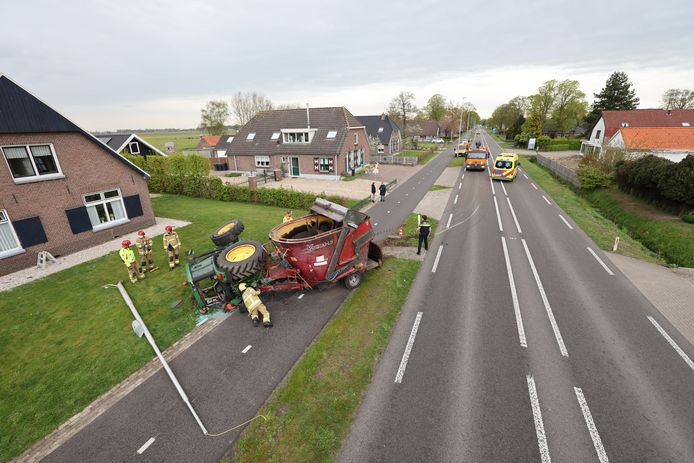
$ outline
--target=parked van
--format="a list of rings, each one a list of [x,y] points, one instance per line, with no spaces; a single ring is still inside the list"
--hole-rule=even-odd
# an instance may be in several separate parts
[[[494,165],[491,170],[491,177],[498,180],[511,181],[515,178],[518,172],[518,166],[520,165],[520,161],[518,155],[514,153],[502,153],[496,157]]]
[[[462,141],[464,142],[459,143],[455,149],[454,150],[455,157],[465,157],[466,154],[469,148],[469,145],[467,141]]]

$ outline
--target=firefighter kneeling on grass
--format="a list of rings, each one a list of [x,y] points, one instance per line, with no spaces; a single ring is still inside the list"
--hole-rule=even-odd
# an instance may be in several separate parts
[[[140,279],[144,279],[145,275],[143,270],[139,267],[133,250],[130,249],[131,243],[129,240],[123,240],[121,244],[122,244],[122,248],[120,249],[119,254],[127,269],[131,283],[135,283]]]
[[[170,269],[174,269],[175,265],[179,265],[179,256],[181,243],[177,233],[173,231],[173,227],[169,225],[165,227],[166,231],[163,236],[163,245],[165,250],[167,251]]]
[[[250,317],[254,326],[257,327],[259,322],[258,311],[263,315],[263,327],[272,327],[273,325],[270,320],[270,314],[266,307],[258,296],[261,292],[249,286],[245,283],[241,283],[238,287],[242,294],[243,302],[247,309]]]

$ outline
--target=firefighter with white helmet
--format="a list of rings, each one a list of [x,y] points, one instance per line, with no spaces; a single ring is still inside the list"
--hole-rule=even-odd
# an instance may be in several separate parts
[[[176,232],[174,231],[172,226],[169,225],[165,227],[165,232],[163,236],[163,245],[168,255],[168,258],[170,270],[174,269],[175,265],[179,265],[179,258],[181,243],[180,239]]]
[[[257,327],[259,323],[259,311],[263,316],[263,327],[272,327],[273,325],[270,319],[270,314],[266,307],[258,296],[261,292],[249,286],[245,283],[241,283],[238,287],[242,294],[243,302],[247,309],[250,317],[254,326]]]
[[[130,280],[132,283],[136,283],[138,279],[143,279],[145,276],[139,267],[134,251],[130,248],[131,244],[130,240],[122,240],[121,247],[119,254],[127,269]]]

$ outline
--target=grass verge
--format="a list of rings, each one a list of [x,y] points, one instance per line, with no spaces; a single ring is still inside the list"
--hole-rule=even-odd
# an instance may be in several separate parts
[[[418,223],[417,225],[418,214],[412,213],[402,225],[403,231],[403,235],[402,239],[388,239],[386,243],[387,246],[417,247],[418,243]],[[429,217],[428,221],[431,225],[431,229],[429,237],[429,244],[433,241],[438,223],[436,219]]]
[[[591,204],[588,199],[578,194],[570,187],[555,177],[547,170],[532,162],[530,156],[522,156],[522,167],[529,176],[547,192],[562,209],[568,213],[587,235],[591,237],[601,249],[611,252],[616,235],[620,237],[619,254],[663,265],[665,261],[631,236],[627,231],[605,217],[596,209]]]
[[[431,187],[430,187],[429,191],[434,191],[448,189],[452,188],[447,186],[441,185],[436,184]]]
[[[448,167],[461,167],[465,165],[466,158],[464,157],[455,157],[449,161]]]
[[[235,445],[233,460],[224,460],[238,462],[315,462],[332,461],[346,436],[365,392],[370,382],[378,359],[386,345],[401,308],[405,301],[419,266],[419,262],[389,257],[381,270],[368,272],[360,288],[355,291],[310,347],[282,385],[278,387],[260,413],[270,418],[267,422],[256,421],[249,425]]]
[[[0,397],[0,461],[6,461],[16,456],[149,361],[153,356],[150,346],[133,335],[130,325],[132,317],[116,289],[103,289],[103,285],[125,279],[126,288],[161,349],[165,349],[195,326],[193,307],[188,289],[180,285],[185,276],[182,265],[170,272],[166,267],[166,259],[160,237],[154,237],[154,262],[160,266],[160,271],[148,274],[144,281],[132,284],[128,281],[126,270],[115,252],[16,288],[0,295]],[[213,247],[209,237],[212,231],[228,219],[239,218],[246,224],[243,238],[266,242],[268,230],[281,221],[286,209],[252,204],[224,202],[179,196],[165,195],[152,200],[156,215],[192,221],[191,225],[177,230],[183,244],[183,253],[192,248],[199,252]],[[185,301],[180,308],[172,309],[171,304],[180,300]]]
[[[513,142],[507,141],[503,136],[502,138],[499,134],[495,134],[489,131],[487,133],[492,136],[493,139],[503,148],[513,148],[515,147]]]

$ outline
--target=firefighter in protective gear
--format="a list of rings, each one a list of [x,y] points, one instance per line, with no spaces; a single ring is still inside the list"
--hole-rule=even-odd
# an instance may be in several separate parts
[[[242,282],[238,287],[242,294],[243,302],[247,309],[250,317],[254,326],[257,327],[259,322],[258,311],[263,315],[263,327],[272,327],[273,325],[270,319],[270,314],[266,307],[258,296],[261,292],[249,286]]]
[[[166,226],[165,229],[166,231],[163,236],[163,245],[165,250],[167,251],[170,269],[174,269],[174,267],[180,263],[179,260],[180,248],[181,244],[180,239],[175,231],[173,231],[173,226]]]
[[[128,239],[121,242],[122,248],[120,249],[119,254],[127,269],[130,280],[132,283],[136,283],[140,277],[140,279],[144,278],[144,274],[140,271],[134,251],[130,247],[131,243]]]
[[[152,239],[146,236],[145,232],[141,230],[138,233],[138,237],[136,240],[136,248],[137,248],[140,260],[140,268],[143,273],[149,265],[149,272],[153,271],[155,268],[153,261],[152,250]]]

